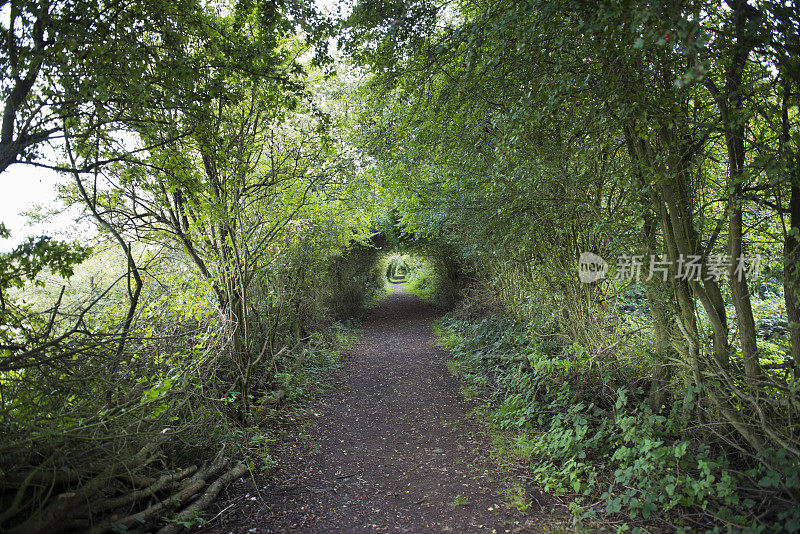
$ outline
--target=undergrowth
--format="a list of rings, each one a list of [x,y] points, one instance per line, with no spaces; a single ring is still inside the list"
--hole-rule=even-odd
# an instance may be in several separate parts
[[[579,344],[565,345],[529,331],[525,323],[496,314],[468,321],[451,312],[434,325],[441,346],[451,351],[450,371],[462,378],[464,395],[485,401],[482,411],[487,423],[504,431],[506,438],[498,449],[526,464],[531,476],[548,494],[569,496],[577,527],[626,531],[797,532],[800,528],[800,510],[790,501],[800,487],[800,468],[791,462],[782,451],[773,451],[769,464],[784,466],[780,473],[740,453],[733,444],[710,440],[704,427],[685,423],[677,406],[664,415],[652,413],[642,388],[627,386],[626,376],[637,371],[601,363]]]
[[[269,450],[288,432],[292,432],[313,413],[312,401],[318,393],[329,385],[328,380],[331,372],[339,367],[342,353],[354,344],[363,333],[362,321],[355,319],[334,322],[327,331],[313,335],[309,343],[302,349],[306,355],[303,359],[303,364],[292,372],[276,372],[276,386],[285,388],[285,393],[278,404],[263,404],[256,412],[256,416],[248,428],[228,427],[225,431],[226,437],[249,462],[251,469],[262,472],[271,470],[275,465]]]

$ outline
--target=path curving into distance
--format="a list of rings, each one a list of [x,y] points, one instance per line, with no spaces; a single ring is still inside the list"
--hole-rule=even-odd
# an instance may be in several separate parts
[[[278,454],[278,467],[272,477],[260,479],[257,493],[251,480],[241,479],[226,490],[217,507],[226,511],[207,527],[208,532],[295,532],[299,533],[370,532],[541,532],[553,524],[552,499],[536,491],[528,491],[533,505],[523,514],[504,502],[503,491],[510,475],[490,460],[490,439],[469,413],[473,406],[462,398],[458,381],[446,368],[447,353],[436,346],[431,324],[439,312],[397,285],[394,292],[375,308],[366,323],[366,331],[359,344],[350,351],[334,379],[334,386],[324,392],[314,409],[319,415],[309,424],[310,439],[289,440]]]

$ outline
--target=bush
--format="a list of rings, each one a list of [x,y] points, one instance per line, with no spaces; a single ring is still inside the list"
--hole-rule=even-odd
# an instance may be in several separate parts
[[[668,415],[652,414],[644,392],[623,387],[609,388],[622,375],[635,372],[610,363],[601,364],[578,344],[558,345],[550,338],[532,335],[524,322],[497,315],[469,321],[450,313],[437,323],[437,332],[454,357],[453,368],[474,386],[482,382],[473,377],[483,376],[483,391],[492,399],[487,415],[488,423],[517,434],[517,441],[532,458],[529,469],[546,492],[574,497],[572,509],[578,519],[604,518],[622,524],[627,522],[641,527],[679,525],[689,530],[721,528],[750,532],[773,531],[795,532],[800,526],[800,513],[785,490],[797,491],[800,465],[774,450],[770,461],[784,466],[779,473],[718,441],[710,443],[703,427],[690,428],[683,419],[678,405]]]

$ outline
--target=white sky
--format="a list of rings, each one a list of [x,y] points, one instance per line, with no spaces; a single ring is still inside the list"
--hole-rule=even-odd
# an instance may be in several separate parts
[[[0,252],[6,252],[31,235],[42,235],[57,236],[61,234],[69,227],[75,216],[66,214],[50,218],[46,223],[31,226],[27,224],[27,218],[22,215],[23,212],[33,210],[38,206],[49,208],[56,206],[57,199],[55,185],[65,179],[56,172],[22,164],[14,164],[0,175],[0,220],[9,230],[12,236],[8,239],[0,239]]]

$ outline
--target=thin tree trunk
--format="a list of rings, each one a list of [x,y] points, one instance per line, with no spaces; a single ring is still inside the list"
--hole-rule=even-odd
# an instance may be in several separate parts
[[[659,412],[668,399],[669,393],[668,385],[672,374],[668,364],[673,352],[671,341],[675,315],[674,302],[674,295],[667,284],[656,276],[644,283],[646,296],[651,310],[655,336],[655,356],[653,360],[651,389],[649,396],[649,404],[654,413]],[[646,247],[646,257],[649,258],[659,250],[655,234],[655,222],[652,213],[648,213],[645,218],[645,223],[642,229],[642,237]]]
[[[787,312],[788,327],[791,343],[791,351],[795,372],[795,378],[800,377],[800,187],[796,183],[800,174],[800,161],[798,167],[794,182],[791,186],[791,193],[789,206],[790,216],[790,229],[786,236],[784,246],[784,294]]]
[[[734,48],[726,73],[725,86],[721,92],[710,77],[706,85],[716,100],[720,112],[728,156],[729,176],[728,184],[729,188],[729,237],[728,250],[731,260],[728,276],[739,332],[743,364],[746,374],[752,383],[761,373],[758,359],[755,326],[747,281],[738,263],[743,256],[742,184],[745,178],[745,122],[742,111],[743,106],[742,83],[745,66],[754,43],[747,34],[748,13],[749,7],[746,0],[738,0],[729,3],[732,8],[735,36]]]
[[[741,191],[741,185],[737,185],[734,189],[733,196],[731,200],[733,207],[730,214],[729,233],[729,252],[732,261],[729,271],[729,282],[731,289],[733,303],[736,313],[742,352],[742,359],[746,374],[751,383],[762,373],[758,360],[756,340],[756,332],[747,280],[742,270],[738,268],[739,259],[742,255],[742,211],[738,196]]]
[[[644,286],[653,322],[655,338],[655,352],[652,364],[652,379],[649,400],[650,409],[657,414],[666,403],[670,392],[669,385],[672,373],[669,364],[670,358],[674,356],[675,350],[672,345],[672,333],[677,312],[675,302],[675,293],[672,286],[656,276],[645,281]],[[660,200],[651,196],[651,202],[643,197],[640,202],[644,215],[641,238],[645,248],[645,258],[649,259],[654,256],[659,256],[665,245],[659,248],[657,239],[658,215]],[[635,136],[635,129],[631,123],[623,125],[628,154],[634,168],[634,172],[640,188],[644,188],[643,169],[649,165],[643,159],[646,155],[646,149],[643,141]]]
[[[679,177],[675,180],[677,188],[666,184],[662,190],[667,209],[668,224],[671,228],[671,234],[674,245],[670,251],[674,263],[681,256],[686,258],[692,255],[703,256],[699,243],[699,237],[693,225],[693,220],[685,177]],[[729,351],[727,317],[718,284],[713,280],[696,281],[692,280],[682,281],[700,301],[709,318],[713,336],[713,349],[714,359],[721,368],[727,369],[729,365]],[[688,308],[682,307],[682,311],[688,312]]]

